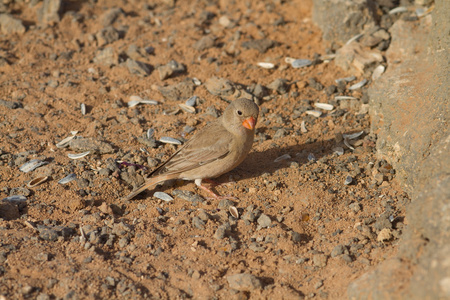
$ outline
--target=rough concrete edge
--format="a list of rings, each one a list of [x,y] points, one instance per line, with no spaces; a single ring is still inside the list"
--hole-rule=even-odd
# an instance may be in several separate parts
[[[441,106],[443,120],[436,129],[433,137],[427,137],[430,142],[428,154],[423,151],[423,159],[414,163],[415,172],[405,172],[400,180],[409,185],[408,190],[411,196],[412,201],[407,211],[408,227],[401,241],[397,257],[384,262],[372,271],[363,275],[349,286],[348,295],[349,299],[399,299],[403,298],[416,299],[439,299],[450,298],[450,176],[449,150],[450,136],[448,125],[449,109],[448,101],[449,73],[450,16],[450,1],[444,0],[437,0],[433,15],[433,21],[427,45],[429,50],[422,54],[421,59],[430,66],[439,66],[431,69],[435,73],[428,76],[434,84],[418,95],[437,101]],[[411,164],[408,158],[400,157],[395,166],[400,169],[407,169],[412,166],[402,166],[405,162]],[[427,173],[422,170],[423,166],[436,166],[435,170]],[[410,144],[401,147],[408,148],[415,146]],[[397,286],[389,285],[389,282],[395,282]]]

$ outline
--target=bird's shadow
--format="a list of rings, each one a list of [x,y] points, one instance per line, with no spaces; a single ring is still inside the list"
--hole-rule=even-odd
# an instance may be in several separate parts
[[[254,144],[253,149],[241,164],[233,170],[220,176],[214,180],[218,184],[225,184],[229,182],[230,175],[238,175],[239,177],[238,181],[246,179],[257,178],[266,173],[272,174],[281,169],[289,168],[291,163],[295,161],[299,163],[299,165],[307,163],[309,161],[308,156],[312,153],[316,161],[325,156],[332,156],[333,150],[331,149],[337,145],[334,139],[326,139],[324,140],[318,140],[314,142],[298,144],[287,146],[280,146],[276,145],[277,140],[272,140],[273,142],[269,149],[263,150],[258,150],[263,142],[258,145],[258,141]],[[284,160],[274,161],[279,157],[288,153],[292,157]],[[157,190],[164,190],[168,187],[159,186],[154,189]],[[210,189],[216,193],[215,184],[213,184]],[[138,199],[146,196],[141,196],[136,198]]]
[[[226,181],[229,175],[239,174],[240,180],[245,179],[256,178],[265,173],[273,174],[275,172],[280,169],[289,168],[291,163],[295,161],[301,164],[307,163],[309,161],[308,156],[312,153],[316,161],[325,156],[333,156],[333,149],[336,145],[336,141],[333,139],[326,139],[309,143],[292,145],[283,147],[279,147],[274,144],[270,149],[262,150],[261,151],[257,150],[259,145],[254,145],[253,149],[244,161],[235,169],[219,177],[217,181]],[[283,159],[285,160],[275,161],[276,159],[285,154],[289,154],[291,158]]]

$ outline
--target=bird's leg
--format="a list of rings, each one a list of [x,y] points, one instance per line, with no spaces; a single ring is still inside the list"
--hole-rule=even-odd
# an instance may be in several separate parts
[[[232,185],[236,183],[233,179],[233,181],[231,181],[220,183],[210,179],[203,179],[203,181],[209,184],[214,187],[219,186],[232,187]]]
[[[202,179],[202,181],[207,183],[213,186],[216,186],[221,185],[221,184],[211,179],[210,179],[204,178],[206,179]]]
[[[206,199],[224,200],[223,199],[237,200],[238,198],[231,196],[221,196],[217,195],[214,191],[207,187],[203,185],[202,184],[202,179],[196,179],[195,182],[196,185],[200,188],[206,191],[213,196],[209,198]],[[207,181],[209,181],[211,183],[212,181],[213,185],[215,182],[209,179],[204,180]]]

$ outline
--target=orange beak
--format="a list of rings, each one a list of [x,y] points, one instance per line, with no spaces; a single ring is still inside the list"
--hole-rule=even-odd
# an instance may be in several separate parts
[[[244,127],[250,130],[253,130],[255,128],[256,122],[255,118],[251,117],[250,117],[246,119],[245,119],[242,124]]]

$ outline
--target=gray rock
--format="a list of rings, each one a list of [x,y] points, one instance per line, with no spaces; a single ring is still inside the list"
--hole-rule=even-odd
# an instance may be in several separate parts
[[[21,20],[17,19],[12,16],[8,14],[0,14],[0,27],[2,34],[6,35],[15,34],[22,34],[24,33],[26,29]]]
[[[70,141],[69,146],[73,151],[83,152],[86,151],[91,151],[96,153],[103,154],[114,153],[114,149],[109,143],[95,139],[96,138],[75,138]]]
[[[308,79],[308,83],[310,87],[314,88],[315,90],[320,91],[324,89],[324,86],[314,78],[312,77]]]
[[[291,238],[293,242],[298,243],[302,241],[302,235],[299,233],[295,231],[291,231]]]
[[[74,290],[70,290],[63,298],[63,300],[78,300],[79,298]]]
[[[49,300],[51,299],[50,296],[44,293],[40,293],[36,298],[36,300]]]
[[[254,242],[250,244],[248,248],[253,251],[256,252],[264,252],[266,249],[266,247],[260,246],[258,243]]]
[[[375,27],[376,7],[376,3],[371,0],[353,0],[349,1],[345,0],[313,0],[313,20],[322,31],[324,39],[330,42],[334,42],[342,45],[351,38],[363,32],[367,28]]]
[[[45,262],[50,260],[50,255],[47,253],[42,252],[38,254],[33,258],[38,261],[43,261]]]
[[[325,90],[325,91],[328,97],[329,96],[330,96],[334,94],[334,92],[335,94],[337,90],[337,86],[333,85],[329,85],[331,86],[327,86]]]
[[[100,30],[95,36],[97,40],[98,46],[100,46],[101,47],[114,42],[115,41],[119,40],[120,36],[118,31],[113,27],[111,25]]]
[[[268,85],[267,88],[268,88],[278,93],[279,94],[285,94],[289,91],[289,87],[288,82],[286,79],[278,78]]]
[[[360,42],[363,46],[372,48],[375,47],[383,41],[387,41],[391,38],[390,37],[389,33],[384,29],[380,29],[376,27],[374,28],[377,29],[373,32],[365,34],[364,35],[361,39]]]
[[[125,14],[121,8],[112,8],[110,9],[101,15],[103,16],[100,17],[103,27],[111,26],[117,19],[120,16]]]
[[[247,274],[243,273],[245,274],[240,274],[230,275],[226,277],[227,280],[230,288],[235,290],[242,291],[251,291],[262,288],[262,284],[260,280],[255,276],[250,274]]]
[[[186,66],[173,60],[170,61],[170,62],[165,65],[158,67],[158,69],[159,75],[161,80],[164,80],[170,77],[175,74],[179,74],[185,72],[186,70]]]
[[[255,49],[259,51],[261,53],[265,53],[268,49],[272,48],[275,44],[275,42],[271,40],[267,39],[261,39],[257,40],[254,40],[246,41],[242,43],[242,47],[248,49]]]
[[[225,237],[226,231],[224,227],[218,227],[218,228],[215,232],[213,236],[216,239],[223,239]]]
[[[74,228],[68,227],[62,227],[60,231],[61,235],[65,238],[67,238],[76,234],[76,232]]]
[[[134,60],[143,60],[147,59],[148,52],[144,49],[135,45],[136,44],[132,44],[128,46],[126,53],[128,57]]]
[[[388,213],[384,213],[378,217],[374,225],[374,228],[380,231],[381,230],[385,228],[392,229],[392,224],[389,219],[390,215]]]
[[[323,280],[319,280],[314,286],[315,289],[318,289],[323,286]]]
[[[257,221],[257,222],[260,227],[265,228],[269,227],[271,224],[271,218],[264,214],[261,214]]]
[[[42,25],[53,25],[57,23],[59,23],[60,19],[59,13],[60,13],[62,2],[61,0],[44,0],[42,6],[37,10],[37,14],[38,22]]]
[[[100,169],[98,174],[103,177],[107,177],[108,176],[112,173],[111,170],[110,170],[107,168],[104,168]]]
[[[248,207],[247,206],[246,210],[242,216],[242,219],[251,222],[253,222],[260,216],[256,214],[254,210],[254,206],[252,205]]]
[[[199,51],[203,51],[210,48],[214,47],[215,43],[215,38],[211,36],[204,36],[193,45],[193,48]]]
[[[0,201],[0,218],[4,219],[5,220],[12,220],[16,219],[20,217],[20,213],[17,205],[8,201]]]
[[[214,235],[214,238],[217,239],[221,239],[225,238],[228,231],[231,230],[231,227],[229,223],[226,223],[219,226]]]
[[[340,255],[344,254],[345,249],[346,250],[345,246],[341,245],[338,245],[334,247],[331,253],[331,257],[333,257],[333,258]]]
[[[192,225],[197,228],[203,230],[206,228],[204,227],[206,223],[203,220],[196,216],[197,217],[193,217],[192,221]]]
[[[204,209],[200,209],[199,212],[198,217],[205,222],[207,222],[210,218],[211,217]]]
[[[46,288],[47,287],[48,289],[52,289],[56,284],[57,282],[58,284],[58,280],[53,278],[49,278],[47,282]]]
[[[143,77],[149,75],[152,71],[152,70],[151,66],[143,62],[138,61],[128,58],[126,62],[126,65],[131,74],[134,74]]]
[[[43,239],[44,240],[51,241],[55,241],[58,239],[58,235],[57,231],[54,230],[49,228],[43,228],[39,230],[39,237]]]
[[[206,88],[211,94],[219,96],[230,96],[234,94],[235,92],[235,84],[229,80],[228,79],[216,77],[214,76],[215,77],[208,78],[205,82],[205,84],[204,84]]]
[[[315,254],[313,257],[313,262],[314,266],[319,267],[321,268],[326,266],[327,264],[328,256],[324,254]]]
[[[172,85],[159,87],[158,89],[160,92],[166,99],[175,101],[184,100],[189,99],[187,98],[191,97],[194,92],[195,86],[191,79],[187,78],[181,82]]]
[[[282,128],[278,129],[275,133],[273,137],[273,139],[278,139],[286,136],[287,134],[288,136],[288,131],[286,129]]]
[[[120,248],[124,248],[125,247],[129,244],[129,240],[128,237],[124,237],[120,239],[119,238],[118,244]]]
[[[107,48],[97,51],[95,58],[93,59],[94,63],[111,67],[111,66],[116,65],[119,63],[118,55],[112,47],[105,47]]]
[[[180,198],[183,200],[195,203],[200,203],[204,202],[204,198],[203,198],[199,195],[189,191],[181,190],[175,190],[172,192],[173,196]]]
[[[141,175],[137,174],[135,169],[133,167],[129,167],[124,171],[120,173],[120,178],[134,188],[136,188],[142,184],[144,183],[144,179]]]
[[[107,276],[105,279],[105,280],[109,286],[114,287],[116,284],[116,279],[110,276]]]
[[[138,137],[137,138],[138,142],[150,148],[157,148],[158,144],[155,138],[151,138],[149,139],[146,134],[145,135]],[[150,167],[152,166],[150,165],[149,165]],[[149,158],[150,160],[150,157]]]
[[[336,52],[335,64],[341,68],[346,71],[350,71],[362,74],[368,70],[379,64],[385,60],[379,50],[370,50],[364,49],[360,44],[356,42],[352,42],[352,43],[345,45]]]
[[[358,299],[370,298],[375,299],[397,298],[420,299],[437,299],[450,297],[450,271],[447,265],[440,263],[449,260],[450,246],[448,235],[450,224],[448,209],[448,199],[450,199],[450,177],[448,170],[450,165],[449,146],[450,130],[447,123],[449,118],[448,89],[450,85],[448,52],[444,51],[450,43],[450,36],[439,34],[450,30],[450,25],[448,21],[449,1],[438,0],[431,16],[426,16],[419,22],[406,22],[400,19],[390,28],[391,44],[386,53],[388,64],[387,70],[369,89],[372,131],[377,132],[377,156],[385,159],[395,167],[396,178],[405,188],[411,196],[411,204],[407,209],[408,225],[399,244],[399,250],[396,257],[382,263],[373,271],[362,276],[348,287],[348,297]],[[404,83],[400,89],[391,83],[400,81]],[[404,103],[408,103],[408,109],[404,108]]]
[[[114,234],[120,237],[126,234],[131,231],[131,227],[122,222],[118,223],[114,223],[112,230],[112,234]]]
[[[28,295],[32,293],[35,289],[35,288],[29,285],[27,285],[23,286],[20,290],[20,291],[22,294],[23,295]]]
[[[213,106],[208,106],[205,112],[206,115],[209,115],[215,118],[218,118],[219,116],[220,115],[218,110]]]
[[[254,87],[253,94],[258,98],[262,98],[267,95],[267,92],[265,87],[260,84],[256,84],[255,89]]]
[[[22,103],[15,101],[8,101],[1,99],[0,100],[0,106],[4,106],[8,108],[13,109],[23,108],[23,107]]]
[[[343,254],[342,256],[342,260],[343,260],[348,263],[350,263],[354,260],[353,259],[349,254]]]
[[[48,86],[54,88],[58,87],[59,85],[59,81],[57,80],[51,79],[53,80],[49,80],[47,83]]]
[[[355,202],[356,203],[351,203],[349,206],[349,208],[355,212],[359,212],[361,210],[361,206],[360,204]]]
[[[13,188],[10,190],[10,194],[11,196],[16,195],[21,195],[26,197],[30,196],[31,192],[30,190],[24,187],[16,187],[18,188]]]

